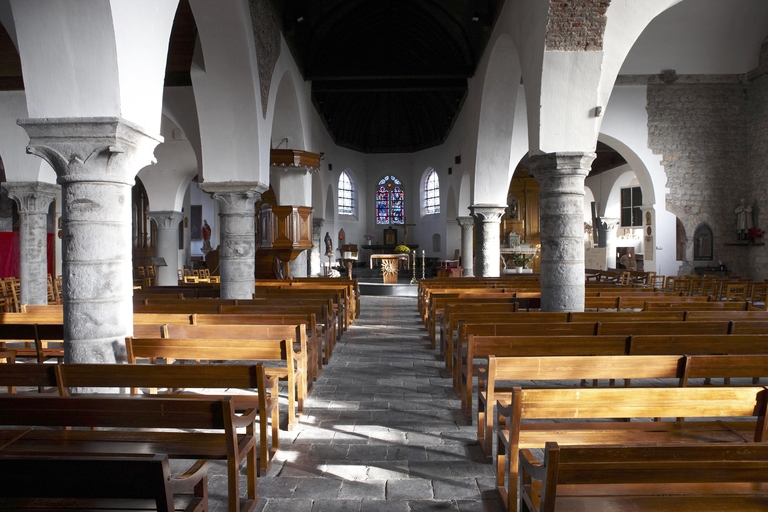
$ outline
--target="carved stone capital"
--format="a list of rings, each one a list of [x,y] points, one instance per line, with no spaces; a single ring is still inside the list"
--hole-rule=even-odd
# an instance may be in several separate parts
[[[20,213],[41,214],[47,214],[51,203],[55,198],[58,191],[62,188],[58,185],[42,182],[5,182],[1,186],[8,191],[8,196],[16,202]]]
[[[506,209],[506,205],[499,205],[479,204],[470,206],[471,216],[477,221],[484,223],[500,223],[502,215],[503,215]]]
[[[204,191],[211,194],[214,199],[219,203],[221,215],[233,215],[247,213],[253,216],[253,206],[260,198],[262,193],[269,188],[260,182],[206,182],[199,184],[199,188]]]
[[[540,187],[544,186],[544,181],[548,178],[566,178],[570,176],[579,177],[583,180],[591,169],[591,165],[597,154],[590,152],[560,152],[530,156],[531,171],[535,178],[539,181]],[[561,181],[565,186],[570,183],[566,180]]]
[[[149,211],[148,216],[155,221],[159,230],[178,229],[178,224],[183,218],[183,213],[176,211]]]
[[[463,230],[464,229],[470,229],[474,227],[474,217],[470,216],[461,216],[456,218],[456,220]]]
[[[97,117],[93,118],[55,118],[21,119],[16,122],[27,132],[30,139],[26,152],[41,157],[51,165],[57,174],[59,184],[71,182],[107,182],[120,183],[133,186],[137,172],[148,164],[154,162],[153,152],[156,146],[162,142],[162,136],[148,134],[141,128],[125,119],[114,117]]]

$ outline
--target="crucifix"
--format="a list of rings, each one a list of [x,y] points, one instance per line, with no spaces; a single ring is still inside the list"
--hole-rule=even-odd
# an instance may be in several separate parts
[[[407,221],[407,217],[404,216],[404,222],[402,225],[404,228],[404,233],[402,245],[406,245],[407,247],[407,240],[408,230],[409,226],[414,226],[417,224],[408,224]]]

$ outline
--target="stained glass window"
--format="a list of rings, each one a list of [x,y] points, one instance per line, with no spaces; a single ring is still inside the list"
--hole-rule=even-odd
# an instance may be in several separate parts
[[[354,215],[354,187],[350,178],[350,177],[346,171],[342,171],[338,183],[338,214]]]
[[[402,188],[400,180],[391,175],[387,175],[379,181],[376,196],[376,224],[403,224],[405,219],[404,200],[404,192]]]
[[[440,213],[440,204],[439,181],[436,171],[433,168],[426,179],[424,191],[425,214],[436,214]]]

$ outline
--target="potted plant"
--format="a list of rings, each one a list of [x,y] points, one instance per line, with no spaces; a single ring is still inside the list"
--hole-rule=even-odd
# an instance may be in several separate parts
[[[368,245],[372,245],[372,242],[376,240],[375,236],[372,234],[364,234],[364,238],[366,239],[366,244]]]
[[[400,254],[410,254],[410,250],[408,246],[404,245],[400,244],[402,245],[398,245],[394,248],[394,252]]]
[[[517,269],[518,273],[522,273],[522,269],[526,267],[529,262],[533,259],[534,256],[520,253],[510,253],[510,259]]]

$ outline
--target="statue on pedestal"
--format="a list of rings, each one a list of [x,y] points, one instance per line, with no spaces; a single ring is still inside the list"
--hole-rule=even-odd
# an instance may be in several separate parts
[[[739,205],[735,210],[737,217],[737,240],[749,240],[749,230],[753,227],[752,216],[752,207],[746,204],[746,200],[742,198]]]

